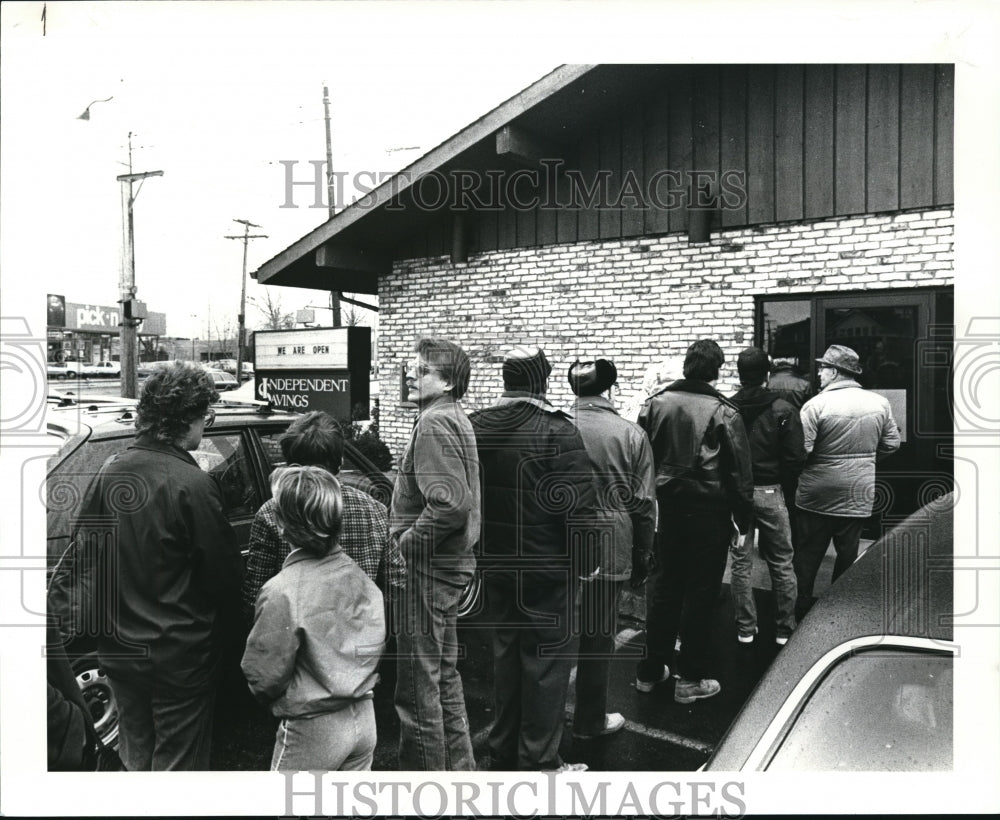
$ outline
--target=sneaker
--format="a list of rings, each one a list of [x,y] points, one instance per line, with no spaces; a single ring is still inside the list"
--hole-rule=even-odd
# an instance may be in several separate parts
[[[593,733],[580,733],[574,732],[573,737],[577,739],[588,740],[615,733],[624,728],[626,721],[623,715],[619,713],[605,714],[604,727],[600,730]]]
[[[703,679],[699,681],[690,681],[681,679],[676,682],[674,698],[675,702],[684,704],[691,703],[698,699],[709,698],[721,692],[721,686],[718,681],[711,679]]]
[[[747,634],[742,633],[738,633],[737,637],[740,644],[753,644],[755,637],[756,632],[752,632]]]
[[[588,771],[588,766],[584,763],[572,763],[564,762],[556,769],[547,771],[546,773],[557,774]]]
[[[783,646],[788,643],[789,638],[788,636],[775,636],[775,643],[779,646]]]
[[[664,664],[661,677],[654,681],[644,681],[637,677],[636,680],[636,688],[638,692],[647,693],[652,692],[656,684],[667,680],[670,676],[669,667]]]

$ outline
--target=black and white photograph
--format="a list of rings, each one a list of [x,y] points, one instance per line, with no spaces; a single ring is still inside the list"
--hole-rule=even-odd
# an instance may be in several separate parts
[[[5,533],[0,550],[0,812],[6,816],[225,815],[310,816],[738,816],[768,813],[992,813],[1000,810],[1000,530],[1000,255],[995,237],[1000,189],[1000,13],[991,3],[492,2],[113,2],[64,0],[0,5],[0,406]]]

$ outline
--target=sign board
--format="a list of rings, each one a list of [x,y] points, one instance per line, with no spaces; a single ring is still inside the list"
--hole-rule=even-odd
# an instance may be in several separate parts
[[[317,410],[326,411],[338,419],[350,419],[352,406],[351,395],[351,373],[346,370],[317,371],[255,371],[255,399],[269,402],[276,408],[301,412]]]
[[[342,422],[369,418],[371,351],[371,328],[344,327],[269,331],[259,331],[254,334],[255,397],[278,408],[301,412],[317,410],[326,411]]]
[[[348,328],[319,328],[313,329],[264,332],[256,334],[255,369],[263,370],[280,368],[313,369],[344,369],[348,367]]]

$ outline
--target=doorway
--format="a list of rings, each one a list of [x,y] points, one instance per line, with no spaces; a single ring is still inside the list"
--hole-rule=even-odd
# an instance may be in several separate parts
[[[845,345],[857,351],[862,366],[861,386],[884,396],[889,402],[902,437],[899,451],[877,464],[874,512],[866,527],[866,537],[876,537],[924,504],[950,490],[953,482],[952,438],[953,418],[949,392],[953,335],[953,288],[943,288],[802,295],[757,298],[756,342],[774,358],[789,360],[816,386],[816,361],[831,344]]]

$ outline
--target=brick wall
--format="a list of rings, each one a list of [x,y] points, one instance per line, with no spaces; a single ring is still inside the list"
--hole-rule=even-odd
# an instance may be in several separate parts
[[[379,283],[382,434],[396,458],[400,456],[412,425],[413,411],[399,406],[398,366],[410,360],[413,342],[422,334],[442,335],[461,344],[472,357],[473,376],[464,404],[469,411],[492,403],[502,391],[500,362],[505,351],[517,344],[540,344],[553,366],[549,397],[558,406],[572,400],[565,373],[574,359],[602,355],[614,360],[626,395],[636,392],[646,367],[666,356],[682,355],[692,340],[712,336],[727,354],[718,387],[726,395],[738,389],[734,360],[739,351],[753,342],[754,296],[953,285],[953,214],[950,208],[926,211],[744,228],[716,233],[709,244],[692,245],[681,234],[611,241],[591,241],[545,247],[491,252],[471,257],[467,264],[452,265],[447,257],[402,261]]]

